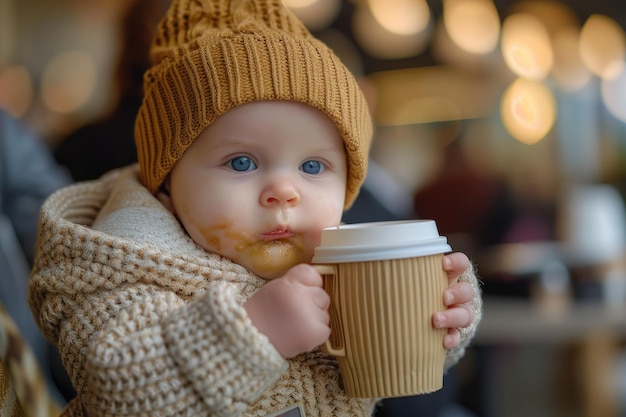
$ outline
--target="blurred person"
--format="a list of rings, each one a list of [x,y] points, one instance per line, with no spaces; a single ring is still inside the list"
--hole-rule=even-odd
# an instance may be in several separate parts
[[[71,179],[65,170],[57,165],[48,146],[18,121],[0,109],[0,275],[0,299],[1,303],[23,338],[33,351],[42,369],[55,400],[61,403],[65,401],[56,388],[52,372],[52,363],[55,351],[45,339],[35,324],[27,303],[28,278],[34,257],[37,232],[38,214],[44,200],[57,189],[71,183]]]
[[[114,88],[117,94],[117,100],[111,111],[101,118],[77,129],[61,141],[54,150],[54,156],[59,163],[67,168],[75,181],[95,179],[111,169],[128,165],[137,161],[137,156],[134,141],[134,122],[143,97],[143,75],[150,63],[148,54],[149,46],[158,22],[169,4],[169,0],[134,0],[120,22],[120,51],[114,75]]]
[[[501,185],[499,181],[472,166],[465,154],[462,142],[465,127],[461,123],[458,134],[443,149],[444,162],[441,166],[441,172],[430,181],[415,191],[414,196],[414,209],[420,217],[436,220],[441,233],[450,237],[457,235],[470,236],[478,241],[485,224],[490,224],[494,219],[487,214],[500,193]],[[463,201],[463,216],[458,216],[458,207],[454,201]]]

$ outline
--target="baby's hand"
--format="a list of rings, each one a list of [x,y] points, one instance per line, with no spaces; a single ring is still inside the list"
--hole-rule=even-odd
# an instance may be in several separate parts
[[[245,303],[244,307],[252,321],[259,331],[266,335],[277,350],[285,358],[290,358],[312,350],[328,339],[330,332],[328,308],[330,304],[330,298],[323,288],[323,280],[319,273],[310,265],[300,264],[287,271],[284,276],[273,280],[264,285]]]
[[[456,282],[456,280],[465,270],[471,266],[468,257],[462,253],[453,253],[443,257],[443,268],[448,272],[449,287],[444,291],[443,300],[447,310],[434,313],[432,319],[433,328],[447,328],[448,332],[444,339],[444,348],[449,349],[456,347],[460,342],[460,333],[458,328],[467,327],[471,325],[473,319],[471,310],[464,304],[471,301],[476,294],[473,288],[468,282]]]

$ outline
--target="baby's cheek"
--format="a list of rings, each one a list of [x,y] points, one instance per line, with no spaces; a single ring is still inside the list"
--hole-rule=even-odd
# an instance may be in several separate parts
[[[204,225],[191,223],[194,233],[198,239],[194,239],[199,244],[209,251],[218,253],[224,256],[228,256],[228,252],[245,247],[253,242],[247,233],[233,229],[234,220],[225,220],[221,222],[209,225]]]

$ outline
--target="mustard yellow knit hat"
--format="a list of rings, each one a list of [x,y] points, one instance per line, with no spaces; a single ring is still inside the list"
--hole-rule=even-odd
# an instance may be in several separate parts
[[[139,110],[135,128],[135,135],[142,180],[151,192],[155,193],[174,165],[199,134],[219,117],[234,107],[253,101],[270,100],[297,101],[321,110],[334,122],[344,141],[348,158],[348,177],[345,205],[346,209],[352,204],[366,175],[368,154],[372,132],[371,119],[365,99],[354,77],[327,46],[313,37],[302,23],[278,0],[174,0],[158,27],[150,52],[153,65],[144,76],[144,100]]]

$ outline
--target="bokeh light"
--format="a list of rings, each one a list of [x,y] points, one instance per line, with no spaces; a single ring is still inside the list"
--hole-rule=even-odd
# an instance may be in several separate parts
[[[447,33],[452,41],[460,48],[466,51],[477,54],[486,54],[492,52],[498,44],[500,33],[500,19],[494,4],[491,0],[445,0],[443,4],[443,19]]]
[[[341,7],[341,0],[283,0],[285,5],[311,30],[317,30],[327,27],[337,16]]]
[[[545,79],[552,68],[553,62],[553,54],[550,39],[547,30],[540,20],[531,14],[523,13],[517,13],[507,17],[503,24],[501,46],[504,59],[508,67],[518,76],[535,79]]]
[[[400,35],[413,35],[421,32],[428,26],[430,19],[430,10],[425,0],[368,0],[368,4],[371,11],[372,15],[381,27],[390,32]]]
[[[16,118],[21,118],[28,111],[33,99],[33,83],[30,75],[26,67],[19,65],[12,65],[0,71],[0,107]]]
[[[524,78],[518,78],[505,90],[501,102],[501,115],[505,128],[515,139],[527,144],[533,144],[541,140],[547,135],[554,125],[556,117],[556,103],[553,95],[549,88],[541,82]]]
[[[361,47],[370,54],[380,59],[397,59],[417,55],[425,50],[431,38],[432,27],[429,9],[423,0],[416,2],[409,10],[404,9],[408,3],[403,0],[398,2],[398,6],[389,7],[390,0],[383,3],[374,3],[375,9],[370,8],[368,3],[362,2],[358,3],[352,17],[353,30],[355,38]],[[419,16],[413,16],[418,10],[422,10]],[[399,19],[396,25],[392,24],[394,18]],[[424,3],[424,8],[416,5]],[[379,16],[373,15],[376,9]],[[424,25],[421,19],[426,19]],[[400,17],[404,15],[411,17]]]
[[[68,51],[57,56],[46,66],[41,80],[42,98],[46,106],[51,110],[58,113],[70,113],[76,111],[88,102],[96,88],[96,67],[93,58],[87,53],[80,51]]]
[[[508,14],[523,13],[529,14],[539,19],[548,31],[550,36],[562,29],[566,27],[580,27],[580,20],[570,4],[561,1],[531,0],[515,1],[508,9]]]
[[[581,30],[580,43],[580,51],[582,59],[585,64],[593,73],[602,78],[611,78],[620,74],[624,65],[624,59],[626,54],[625,37],[624,31],[618,23],[610,17],[599,14],[592,14],[585,22]]]

